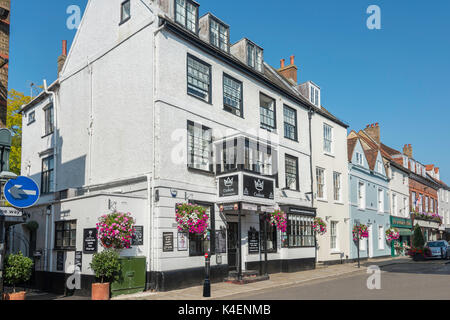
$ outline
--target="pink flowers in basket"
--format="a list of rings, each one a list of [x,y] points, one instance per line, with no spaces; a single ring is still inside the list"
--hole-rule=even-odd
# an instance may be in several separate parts
[[[98,237],[102,244],[106,248],[110,248],[119,249],[130,248],[135,231],[135,222],[130,213],[124,213],[114,212],[100,217],[99,221],[96,225]]]
[[[179,204],[176,207],[176,220],[178,224],[178,231],[183,232],[188,232],[193,234],[202,235],[206,235],[207,233],[209,217],[206,213],[206,209],[204,207],[196,205],[189,203]]]
[[[279,210],[275,210],[274,212],[269,213],[269,222],[279,230],[280,232],[285,233],[287,229],[287,217],[285,213],[283,211]]]
[[[400,237],[399,230],[396,228],[391,228],[387,230],[386,229],[385,235],[386,233],[386,240],[389,241],[398,240]]]
[[[315,232],[320,235],[324,235],[327,231],[327,227],[326,223],[320,218],[318,217],[316,218],[315,218],[313,223],[312,226]]]
[[[358,241],[358,236],[360,240],[367,238],[368,238],[368,229],[366,225],[362,224],[358,226],[355,225],[353,229],[353,239],[354,241]]]

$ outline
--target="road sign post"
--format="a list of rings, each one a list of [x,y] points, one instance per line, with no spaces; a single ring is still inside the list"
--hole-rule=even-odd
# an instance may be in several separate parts
[[[40,193],[39,188],[35,181],[27,177],[20,176],[10,180],[5,184],[4,189],[4,195],[7,201],[13,206],[17,208],[27,208],[32,206],[38,201]]]

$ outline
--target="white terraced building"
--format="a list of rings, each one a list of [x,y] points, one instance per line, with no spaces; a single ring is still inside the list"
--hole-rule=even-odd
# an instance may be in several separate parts
[[[22,109],[23,121],[22,174],[38,181],[43,194],[38,204],[27,211],[39,225],[35,250],[39,255],[36,266],[36,281],[43,289],[64,290],[64,280],[71,272],[75,263],[82,265],[82,290],[89,290],[95,276],[88,267],[93,255],[85,250],[87,232],[91,231],[101,215],[112,211],[131,212],[143,236],[131,248],[120,252],[124,256],[146,258],[146,289],[167,290],[202,283],[204,275],[204,252],[210,251],[213,281],[220,281],[230,275],[257,272],[287,272],[315,268],[316,250],[312,225],[317,210],[313,207],[312,166],[311,152],[316,142],[322,145],[324,123],[337,128],[335,135],[328,136],[339,156],[341,151],[337,144],[346,125],[300,92],[301,88],[284,69],[277,70],[265,63],[263,48],[245,38],[231,45],[229,26],[210,13],[199,17],[199,4],[189,0],[89,0],[80,27],[68,53],[59,58],[60,70],[57,81]],[[188,202],[205,206],[210,216],[210,242],[194,235],[178,234],[175,218],[175,205]],[[264,214],[280,207],[288,214],[288,230],[284,234],[269,225],[264,232]],[[345,171],[341,170],[342,182],[346,181]],[[263,264],[266,250],[268,262]]]

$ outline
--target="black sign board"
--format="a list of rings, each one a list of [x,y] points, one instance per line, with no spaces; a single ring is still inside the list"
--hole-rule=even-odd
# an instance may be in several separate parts
[[[163,252],[173,252],[174,250],[174,238],[173,233],[169,232],[171,233],[163,233]]]
[[[224,230],[216,230],[215,239],[215,250],[217,254],[227,253],[226,238],[226,231]]]
[[[57,254],[57,262],[56,260],[57,267],[56,265],[57,271],[64,271],[64,264],[65,252],[63,251],[58,251]]]
[[[259,252],[259,232],[258,232],[255,230],[250,230],[248,233],[248,248],[249,254],[258,254]]]
[[[243,195],[246,196],[260,198],[274,200],[274,182],[271,180],[263,179],[251,176],[244,175],[244,184],[243,189],[244,187]]]
[[[144,226],[135,226],[135,233],[132,240],[132,245],[135,246],[140,246],[144,244]]]
[[[235,176],[224,177],[219,179],[219,197],[225,197],[234,196],[239,194],[239,178],[236,174]]]
[[[83,252],[86,254],[93,254],[97,252],[98,244],[97,233],[97,229],[95,228],[91,228],[89,229],[84,229],[83,234]]]
[[[75,254],[75,264],[74,262],[75,267],[78,267],[81,272],[82,268],[82,256],[83,252],[79,251],[76,251]]]

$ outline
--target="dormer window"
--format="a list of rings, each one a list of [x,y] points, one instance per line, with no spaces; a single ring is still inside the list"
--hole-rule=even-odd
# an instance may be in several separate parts
[[[263,61],[262,56],[262,49],[259,48],[253,44],[249,42],[247,45],[247,61],[249,66],[255,69],[260,72],[262,72],[262,65]]]
[[[363,157],[362,153],[358,152],[356,152],[356,162],[357,164],[362,166],[363,164]]]
[[[198,17],[198,4],[195,3],[189,0],[176,0],[175,11],[175,21],[180,24],[193,33],[197,33]]]
[[[229,50],[229,29],[228,27],[212,18],[211,17],[210,24],[210,43],[224,51],[228,52]]]
[[[406,168],[408,168],[408,157],[405,155],[403,155],[403,166]]]
[[[381,174],[383,173],[382,166],[382,162],[378,160],[377,163],[377,172]]]
[[[312,85],[311,84],[310,91],[310,99],[311,103],[318,107],[320,107],[320,90],[316,87]]]

